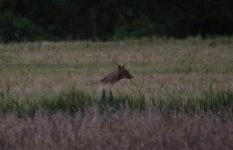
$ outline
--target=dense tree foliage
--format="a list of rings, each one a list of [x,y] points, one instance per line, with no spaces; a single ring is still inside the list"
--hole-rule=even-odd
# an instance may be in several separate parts
[[[228,35],[233,35],[233,0],[142,0],[89,0],[48,0],[44,1],[40,0],[0,0],[0,41],[7,41],[37,40],[41,39],[48,40],[99,39],[106,39],[130,37],[153,36],[169,36],[182,38],[182,37],[199,35],[203,36]]]

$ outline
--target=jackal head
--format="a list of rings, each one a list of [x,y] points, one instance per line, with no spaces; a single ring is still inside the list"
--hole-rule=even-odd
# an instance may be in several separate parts
[[[129,71],[124,68],[124,66],[118,65],[118,69],[109,74],[100,80],[100,83],[104,84],[108,84],[111,83],[112,85],[116,83],[120,80],[125,78],[130,79],[134,78],[133,77],[129,72]]]
[[[118,77],[119,81],[121,79],[128,78],[126,79],[131,79],[134,77],[129,73],[130,72],[123,67],[125,66],[118,65]]]

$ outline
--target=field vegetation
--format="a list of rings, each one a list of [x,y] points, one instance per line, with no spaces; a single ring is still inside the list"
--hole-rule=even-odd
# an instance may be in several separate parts
[[[233,149],[233,115],[233,38],[229,37],[208,38],[192,37],[182,40],[157,38],[153,37],[136,40],[111,41],[105,42],[98,41],[48,42],[44,41],[19,43],[0,44],[0,136],[0,149],[6,149]],[[130,80],[122,80],[113,86],[109,85],[92,84],[98,81],[104,76],[117,68],[114,62],[125,66],[134,77]]]

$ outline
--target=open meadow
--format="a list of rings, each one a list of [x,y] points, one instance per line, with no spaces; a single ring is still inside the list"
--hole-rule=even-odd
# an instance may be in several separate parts
[[[137,40],[131,40],[100,42],[83,41],[65,42],[33,42],[0,44],[0,149],[233,149],[233,38],[229,37],[207,38],[194,37],[181,40],[174,39],[148,38]],[[104,86],[93,84],[109,73],[118,68],[114,62],[124,66],[135,77],[131,80],[123,79],[114,85]]]

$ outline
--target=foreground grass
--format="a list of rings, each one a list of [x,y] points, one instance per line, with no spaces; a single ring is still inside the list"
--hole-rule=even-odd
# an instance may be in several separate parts
[[[233,120],[232,113],[227,113],[223,116],[221,118],[212,113],[201,113],[190,115],[183,113],[173,113],[168,117],[166,117],[160,112],[153,110],[142,112],[136,112],[132,113],[127,110],[116,113],[110,116],[107,114],[100,114],[99,111],[90,110],[83,115],[78,113],[73,116],[65,113],[57,113],[49,116],[42,113],[38,113],[32,118],[20,118],[11,114],[1,117],[0,122],[1,126],[0,131],[0,147],[2,150],[17,149],[25,149],[42,150],[57,149],[61,150],[68,149],[72,150],[79,149],[93,149],[100,150],[105,149],[114,150],[123,149],[121,150],[132,149],[158,149],[162,150],[175,149],[192,149],[207,150],[232,149],[233,145],[233,136],[232,132],[233,128]]]

